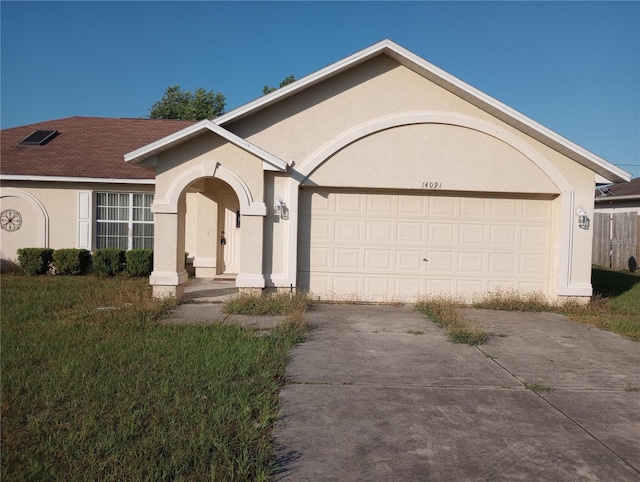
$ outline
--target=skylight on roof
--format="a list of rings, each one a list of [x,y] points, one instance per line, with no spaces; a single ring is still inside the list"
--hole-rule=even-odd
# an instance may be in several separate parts
[[[19,145],[28,146],[40,146],[45,144],[51,140],[59,133],[55,130],[36,130],[31,134],[27,137],[19,142]]]

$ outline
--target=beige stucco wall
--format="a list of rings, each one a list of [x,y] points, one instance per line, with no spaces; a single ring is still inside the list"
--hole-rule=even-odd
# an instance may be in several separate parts
[[[262,201],[264,186],[262,164],[262,160],[250,153],[230,143],[216,134],[208,132],[159,155],[157,160],[156,177],[156,199],[165,199],[165,194],[169,192],[174,180],[186,172],[205,163],[218,163],[222,166],[234,172],[243,179],[249,188],[255,201]]]
[[[348,130],[371,120],[394,114],[422,111],[455,113],[469,116],[495,124],[522,139],[551,161],[569,179],[577,171],[591,171],[537,141],[457,96],[445,90],[388,57],[381,56],[310,89],[297,96],[285,100],[250,117],[224,126],[226,128],[285,160],[293,160],[299,165],[316,150]],[[477,135],[470,134],[461,144],[448,144],[449,148],[469,151],[467,144],[482,142]],[[461,141],[461,136],[456,134],[457,141]],[[378,167],[372,164],[369,169]],[[493,166],[477,166],[483,168]],[[441,146],[432,146],[437,149]]]
[[[496,136],[453,125],[433,124],[409,125],[392,128],[366,136],[332,154],[303,184],[331,186],[420,189],[423,182],[440,182],[444,189],[461,192],[542,193],[560,195],[554,209],[554,244],[558,271],[561,263],[567,263],[571,283],[590,284],[591,230],[579,230],[569,209],[584,208],[592,218],[595,176],[593,172],[385,56],[381,56],[365,63],[249,117],[227,125],[226,128],[285,160],[294,160],[293,171],[345,133],[372,120],[412,112],[436,112],[468,117],[496,126],[496,130],[527,145],[527,153],[520,152]],[[265,265],[275,275],[286,267],[288,254],[283,240],[287,239],[288,221],[271,219],[265,223],[265,241],[273,239],[273,246],[266,246]],[[285,184],[278,175],[267,175],[267,205],[271,206],[274,199],[287,197]],[[532,152],[546,164],[546,173],[527,157]],[[569,260],[559,254],[566,243],[570,243]],[[562,193],[558,178],[566,181],[569,191]]]
[[[467,128],[441,124],[419,124],[398,127],[381,131],[354,142],[331,157],[309,176],[303,185],[313,185],[402,189],[422,189],[435,186],[434,190],[523,193],[559,193],[558,189],[541,170],[521,153],[501,140]]]
[[[34,209],[23,199],[13,196],[4,196],[8,188],[16,189],[33,197],[42,205],[48,220],[48,233],[46,245],[54,249],[78,247],[79,192],[153,192],[153,185],[87,183],[45,182],[11,181],[3,181],[1,190],[3,196],[0,201],[3,209],[11,207],[20,209],[24,219],[22,228],[16,233],[9,233],[0,230],[0,244],[3,258],[11,256],[20,247],[45,247],[39,245],[44,243],[33,244],[38,238],[36,232],[42,228],[41,224],[35,224],[38,218]]]
[[[22,225],[18,230],[10,232],[3,230],[0,231],[0,259],[17,260],[17,250],[24,247],[42,247],[42,240],[38,233],[37,225],[42,221],[39,214],[32,204],[26,200],[15,196],[0,197],[0,210],[11,209],[17,210],[22,215]]]
[[[284,273],[286,269],[286,261],[289,251],[287,243],[288,242],[286,229],[290,221],[286,212],[284,215],[275,213],[274,208],[275,201],[278,199],[285,200],[286,184],[289,180],[289,176],[281,173],[270,173],[265,173],[265,202],[267,206],[267,214],[264,220],[264,269],[266,274],[279,273]],[[287,210],[292,206],[286,206]]]

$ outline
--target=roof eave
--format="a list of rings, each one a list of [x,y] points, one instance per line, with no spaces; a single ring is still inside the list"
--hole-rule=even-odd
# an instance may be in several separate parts
[[[151,185],[155,184],[155,179],[143,178],[106,178],[94,177],[72,176],[31,175],[27,174],[22,175],[14,174],[0,174],[0,181],[16,181],[39,182],[57,182],[80,183],[116,184],[128,184]]]

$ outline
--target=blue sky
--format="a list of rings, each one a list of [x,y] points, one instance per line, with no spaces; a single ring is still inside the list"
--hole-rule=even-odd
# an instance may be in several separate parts
[[[1,127],[5,128],[70,116],[143,117],[168,86],[177,84],[188,91],[201,87],[225,94],[228,111],[260,96],[264,84],[275,85],[290,73],[300,78],[388,37],[421,57],[631,173],[633,177],[640,176],[640,2],[162,2],[1,2]]]

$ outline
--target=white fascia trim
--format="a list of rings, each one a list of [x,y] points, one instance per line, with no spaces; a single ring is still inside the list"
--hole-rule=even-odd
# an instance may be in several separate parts
[[[61,176],[45,176],[23,175],[0,175],[0,181],[33,181],[56,182],[83,183],[125,184],[130,184],[155,185],[155,179],[130,179],[108,178],[69,177]]]
[[[200,122],[145,146],[124,155],[124,161],[136,164],[141,162],[148,158],[179,144],[208,130],[222,137],[237,146],[263,160],[265,164],[269,166],[268,170],[276,170],[282,172],[286,172],[288,165],[286,162],[216,124],[206,119]]]
[[[584,165],[611,182],[630,181],[630,174],[524,115],[439,68],[390,40],[386,39],[314,73],[247,104],[216,118],[214,123],[221,125],[245,116],[268,105],[290,96],[296,92],[385,52],[400,63],[444,88],[502,120],[570,158]]]

